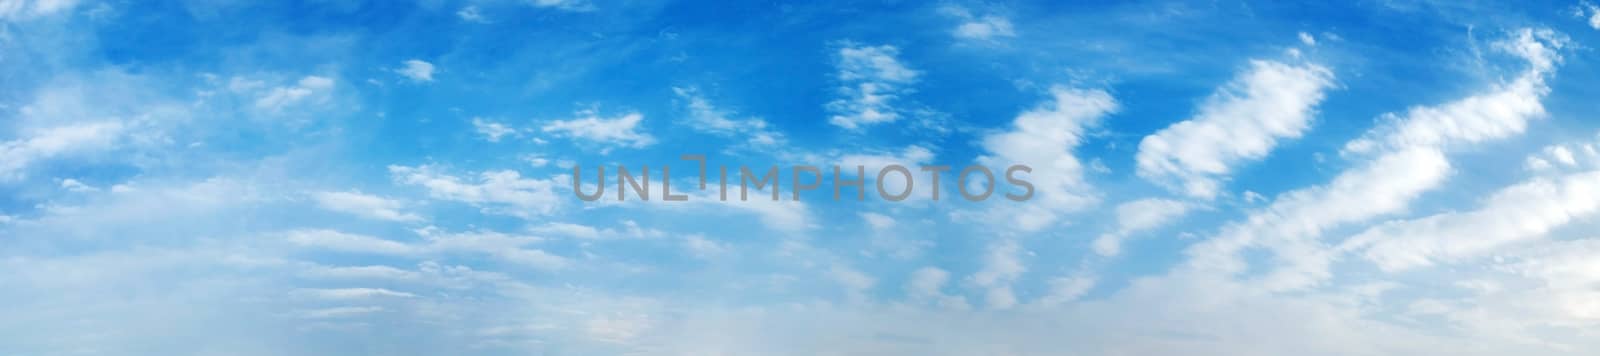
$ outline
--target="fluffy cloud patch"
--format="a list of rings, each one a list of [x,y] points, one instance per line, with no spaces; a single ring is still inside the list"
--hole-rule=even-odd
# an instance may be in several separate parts
[[[517,134],[516,130],[502,123],[487,120],[482,118],[474,117],[471,122],[476,132],[490,142],[498,142],[503,138],[509,136],[513,136]]]
[[[433,75],[435,71],[434,65],[428,62],[416,59],[411,59],[403,62],[403,67],[395,70],[395,72],[416,82],[429,82],[433,81]]]
[[[1329,264],[1341,252],[1319,239],[1328,230],[1404,211],[1421,193],[1438,188],[1452,171],[1452,166],[1444,155],[1445,148],[1504,137],[1521,132],[1527,121],[1542,114],[1543,81],[1559,60],[1552,47],[1560,48],[1552,34],[1523,29],[1513,40],[1499,43],[1499,48],[1526,60],[1530,67],[1509,86],[1496,85],[1490,94],[1473,96],[1437,106],[1414,107],[1404,116],[1386,114],[1387,123],[1346,144],[1344,152],[1376,154],[1371,161],[1341,173],[1329,184],[1292,191],[1279,196],[1269,207],[1253,213],[1246,220],[1225,226],[1217,237],[1190,248],[1191,267],[1232,275],[1244,271],[1248,264],[1239,254],[1244,249],[1263,248],[1273,252],[1273,268],[1256,282],[1270,290],[1291,290],[1311,286],[1330,278]]]
[[[940,8],[940,12],[959,21],[957,27],[952,31],[952,35],[959,39],[968,40],[993,41],[1000,38],[1016,36],[1013,24],[1005,17],[993,14],[979,15],[964,7],[953,5],[948,5]]]
[[[655,143],[655,139],[647,133],[640,132],[643,115],[635,112],[611,118],[602,118],[595,110],[580,111],[578,118],[567,120],[558,120],[547,123],[540,128],[543,132],[576,140],[586,141],[604,147],[603,153],[617,147],[642,148]]]
[[[1439,150],[1426,148],[1414,148],[1387,154],[1363,165],[1341,173],[1328,184],[1300,189],[1282,194],[1268,207],[1252,213],[1245,220],[1225,226],[1217,237],[1189,248],[1191,267],[1231,275],[1245,271],[1248,263],[1239,252],[1251,248],[1265,248],[1273,253],[1274,271],[1260,278],[1263,285],[1272,290],[1301,288],[1317,283],[1330,276],[1327,266],[1333,252],[1318,239],[1331,229],[1405,211],[1418,196],[1440,185],[1451,171],[1451,165]]]
[[[1009,206],[996,214],[1008,224],[1024,231],[1036,231],[1056,222],[1060,215],[1080,210],[1098,203],[1099,196],[1084,178],[1083,165],[1073,152],[1084,140],[1088,130],[1098,124],[1100,120],[1118,109],[1118,103],[1106,91],[1061,87],[1053,87],[1050,92],[1050,99],[1016,117],[1007,131],[986,135],[981,144],[986,152],[978,161],[992,167],[1007,167],[1014,164],[1029,165],[1033,170],[1030,176],[1036,188],[1036,195],[1026,204]],[[997,179],[1003,179],[1003,172],[996,172]]]
[[[1581,167],[1600,167],[1600,144],[1592,143],[1576,143],[1572,144],[1553,145],[1543,148],[1541,152],[1527,157],[1524,164],[1526,168],[1532,171],[1541,173]]]
[[[1169,199],[1148,198],[1119,204],[1116,208],[1117,226],[1114,231],[1101,235],[1093,242],[1092,247],[1095,252],[1103,256],[1113,256],[1120,253],[1122,241],[1131,235],[1166,225],[1183,216],[1190,210],[1194,208],[1191,204]]]
[[[1557,52],[1567,43],[1557,35],[1546,30],[1523,29],[1512,39],[1496,43],[1496,48],[1525,60],[1529,67],[1511,82],[1497,85],[1487,92],[1438,106],[1413,107],[1403,115],[1386,114],[1383,121],[1389,123],[1347,144],[1343,149],[1346,154],[1368,153],[1386,148],[1401,148],[1411,146],[1447,146],[1468,144],[1512,136],[1525,131],[1529,121],[1543,117],[1546,113],[1541,100],[1549,91],[1545,81],[1562,58]]]
[[[987,306],[994,309],[1008,309],[1018,304],[1018,299],[1012,288],[1012,283],[1018,279],[1027,269],[1020,256],[1024,252],[1016,241],[1007,239],[994,242],[989,247],[982,261],[982,268],[970,277],[970,281],[976,286],[983,290]]]
[[[1574,8],[1573,15],[1581,19],[1585,20],[1590,27],[1597,30],[1600,30],[1600,6],[1597,6],[1587,1],[1583,1],[1579,6]]]
[[[1269,61],[1252,61],[1249,69],[1212,95],[1199,109],[1195,117],[1172,125],[1143,139],[1140,143],[1137,158],[1139,175],[1174,188],[1188,196],[1210,199],[1219,193],[1222,183],[1235,165],[1265,157],[1277,144],[1279,140],[1298,138],[1308,129],[1315,113],[1314,108],[1325,98],[1325,91],[1333,85],[1333,74],[1326,68],[1312,64],[1293,65]]]
[[[1431,265],[1436,261],[1455,261],[1479,256],[1521,242],[1542,237],[1555,228],[1600,211],[1600,172],[1587,172],[1553,179],[1541,178],[1509,187],[1488,197],[1482,208],[1474,211],[1445,213],[1412,220],[1393,221],[1369,229],[1352,238],[1346,245],[1363,250],[1364,256],[1385,270],[1393,271]]]

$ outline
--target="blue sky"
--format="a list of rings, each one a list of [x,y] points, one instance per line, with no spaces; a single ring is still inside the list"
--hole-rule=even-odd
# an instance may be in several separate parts
[[[914,355],[1285,355],[1589,355],[1600,349],[1600,229],[1600,66],[1592,46],[1600,40],[1600,5],[1590,2],[1359,1],[1341,5],[1256,2],[767,2],[733,3],[583,1],[178,1],[0,0],[0,307],[0,355],[62,354]],[[947,172],[936,202],[922,171],[907,202],[827,200],[829,187],[787,200],[790,166],[987,165],[1029,164],[1036,195],[1024,203],[1002,199],[964,202]],[[574,167],[628,167],[672,165],[673,190],[691,194],[688,202],[582,202],[571,191]],[[705,153],[711,166],[782,166],[783,201],[722,202],[695,188],[694,164],[678,157]]]

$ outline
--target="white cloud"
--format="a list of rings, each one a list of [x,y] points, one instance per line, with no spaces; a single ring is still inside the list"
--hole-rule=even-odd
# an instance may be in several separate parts
[[[536,7],[545,8],[552,8],[569,11],[580,12],[591,11],[596,8],[586,0],[532,0],[528,2]]]
[[[269,189],[259,195],[226,182],[179,190],[135,182],[63,200],[87,200],[81,207],[55,202],[26,206],[35,189],[51,193],[54,181],[20,189],[17,223],[0,226],[8,242],[0,255],[0,303],[15,313],[0,321],[6,353],[99,353],[119,345],[156,345],[151,352],[197,354],[189,335],[243,354],[282,352],[271,345],[309,344],[308,353],[342,353],[318,340],[421,334],[449,337],[386,340],[394,350],[464,349],[493,354],[913,354],[917,355],[1054,354],[1068,346],[1089,355],[1141,354],[1318,355],[1581,355],[1598,348],[1593,333],[1600,320],[1600,244],[1590,239],[1569,240],[1551,233],[1590,234],[1596,178],[1589,173],[1580,185],[1568,177],[1541,177],[1486,200],[1482,209],[1393,222],[1373,229],[1390,245],[1363,250],[1409,249],[1401,265],[1424,283],[1371,283],[1380,287],[1336,285],[1282,295],[1228,280],[1149,277],[1103,282],[1103,295],[1090,275],[1062,275],[1052,272],[1101,261],[1072,254],[1100,222],[1086,221],[1027,237],[937,239],[941,250],[959,251],[978,243],[981,261],[954,262],[978,293],[951,293],[951,272],[926,266],[909,273],[884,273],[922,266],[883,260],[862,250],[865,241],[829,238],[836,227],[803,237],[828,244],[815,255],[837,252],[839,260],[801,256],[780,259],[765,253],[770,239],[727,236],[740,250],[701,235],[617,243],[618,250],[594,241],[548,240],[516,233],[420,231],[421,238],[294,228],[305,202],[292,199],[308,182],[280,183],[278,175],[244,174]],[[1376,147],[1371,162],[1358,162],[1326,184],[1279,194],[1279,184],[1259,188],[1277,198],[1189,252],[1200,262],[1208,252],[1227,252],[1231,263],[1278,262],[1284,269],[1228,269],[1236,278],[1262,278],[1273,289],[1316,282],[1322,260],[1366,264],[1327,255],[1319,235],[1361,231],[1366,223],[1399,214],[1451,170],[1438,146]],[[565,181],[527,178],[514,171],[447,173],[426,166],[390,168],[395,184],[426,189],[430,196],[472,204],[500,215],[560,206]],[[646,230],[603,209],[525,223],[481,216],[452,216],[454,226],[532,226],[526,231],[588,238],[627,237]],[[751,213],[729,217],[695,213],[689,223],[715,221],[708,231],[738,224],[795,229],[810,226],[802,204],[764,201],[713,205]],[[1073,154],[1091,123],[1064,128],[1018,121],[994,137],[1079,165]],[[938,235],[951,225],[938,213],[900,207],[891,214],[827,211],[829,218],[859,218],[874,228],[895,227]],[[323,197],[309,193],[323,207],[384,219],[411,220],[406,204],[374,196]],[[1145,231],[1172,219],[1175,200],[1149,199],[1150,205],[1118,205],[1111,232]],[[1589,146],[1561,145],[1540,152],[1552,171],[1591,166]],[[613,257],[636,259],[636,269],[533,275],[521,268],[597,267],[589,261]],[[879,162],[932,159],[931,146],[911,146],[903,152],[851,155],[850,161]],[[612,306],[637,294],[675,298],[658,310],[636,311]],[[272,242],[384,256],[329,256],[280,250]],[[991,309],[1031,303],[1050,308],[969,312],[965,298],[985,298]],[[352,326],[352,330],[260,334],[258,330],[293,330],[296,324]],[[908,303],[882,302],[874,286],[903,287]],[[833,303],[835,288],[816,288],[815,282],[838,284],[865,303]],[[138,176],[206,175],[202,161],[181,171],[136,171]],[[248,230],[267,226],[289,229],[282,239],[257,240]],[[28,132],[5,144],[0,161],[12,161],[14,150],[38,136]],[[656,259],[660,251],[688,250],[704,263]],[[19,173],[80,149],[23,159]],[[119,328],[116,333],[84,332],[83,326],[151,325],[156,319],[161,327]],[[258,195],[278,206],[220,209]],[[1391,277],[1360,269],[1329,281]],[[255,166],[307,157],[290,155],[226,166]],[[220,246],[215,254],[188,254],[166,249]],[[668,290],[618,283],[657,278]],[[1382,226],[1425,226],[1441,231],[1388,230]],[[1086,183],[1058,189],[1095,196]],[[1040,256],[1031,259],[1021,242],[1039,243]],[[414,271],[369,263],[419,263]],[[1452,197],[1420,207],[1450,210]],[[433,262],[452,259],[487,271]],[[1276,255],[1254,256],[1246,249],[1271,249]],[[97,183],[120,176],[87,173]],[[320,266],[296,258],[354,266]],[[1481,278],[1483,274],[1510,274],[1505,280]],[[571,247],[576,258],[550,253]],[[1491,265],[1448,265],[1492,259]],[[674,224],[652,216],[639,222]],[[983,141],[987,149],[1012,143]],[[1417,294],[1439,294],[1410,304]],[[53,222],[34,218],[61,213]],[[237,225],[221,231],[204,225]],[[129,232],[145,225],[154,233]],[[217,266],[244,265],[234,272]],[[278,84],[259,84],[262,93]]]
[[[402,242],[365,235],[322,229],[304,229],[285,232],[286,241],[298,247],[357,253],[409,257],[447,256],[452,253],[469,253],[486,255],[504,261],[525,265],[544,270],[557,270],[566,268],[571,264],[570,259],[526,246],[544,241],[537,237],[508,234],[490,231],[481,231],[458,233],[446,232],[430,226],[416,231],[424,240],[417,242]]]
[[[1552,168],[1551,163],[1546,159],[1535,156],[1530,156],[1525,161],[1524,167],[1531,171],[1544,171]]]
[[[60,187],[70,192],[81,193],[98,191],[99,189],[85,184],[75,179],[67,178],[69,179],[62,179],[60,183]]]
[[[565,257],[549,253],[540,249],[527,247],[532,244],[543,242],[542,238],[531,236],[509,234],[491,231],[479,231],[455,233],[443,231],[431,226],[416,231],[427,241],[425,250],[435,253],[464,252],[485,254],[501,260],[549,271],[565,269],[571,265],[571,260]]]
[[[984,17],[973,19],[958,26],[954,33],[957,37],[967,39],[989,40],[998,37],[1011,37],[1015,36],[1012,24],[1008,19],[997,16],[984,16]]]
[[[411,293],[397,291],[381,288],[340,288],[322,289],[304,288],[293,290],[290,294],[294,296],[313,299],[336,300],[370,299],[384,297],[407,298],[416,297],[416,295]]]
[[[69,10],[76,6],[78,2],[77,0],[0,0],[0,19],[15,20],[24,20],[33,18],[42,17]]]
[[[1295,190],[1278,196],[1270,206],[1251,213],[1247,219],[1224,226],[1217,237],[1189,248],[1190,267],[1230,275],[1243,272],[1248,264],[1239,253],[1246,248],[1265,248],[1274,253],[1273,261],[1278,268],[1261,279],[1267,289],[1282,290],[1301,288],[1317,283],[1330,276],[1327,267],[1333,251],[1321,245],[1319,238],[1330,229],[1404,211],[1421,194],[1440,185],[1451,171],[1451,166],[1442,153],[1431,148],[1413,148],[1383,155],[1368,163],[1341,173],[1328,184]]]
[[[1555,41],[1553,34],[1523,30],[1513,41],[1501,43],[1499,47],[1527,60],[1531,66],[1510,87],[1497,85],[1491,94],[1468,97],[1436,107],[1414,107],[1404,116],[1385,114],[1388,122],[1346,145],[1346,153],[1376,154],[1376,158],[1361,166],[1343,172],[1327,185],[1301,189],[1281,195],[1266,209],[1252,213],[1248,219],[1224,227],[1217,237],[1190,248],[1190,267],[1231,275],[1242,272],[1248,264],[1238,253],[1246,248],[1264,248],[1272,251],[1275,268],[1257,280],[1267,290],[1292,290],[1316,285],[1331,277],[1330,264],[1339,252],[1319,239],[1328,230],[1404,211],[1420,194],[1440,186],[1452,170],[1442,151],[1450,146],[1504,137],[1521,132],[1527,121],[1542,114],[1543,80],[1559,59],[1545,41]]]
[[[689,235],[684,237],[683,242],[683,246],[692,256],[702,259],[710,259],[728,252],[731,249],[725,244],[709,239],[702,235]]]
[[[527,154],[520,157],[522,160],[527,162],[530,166],[535,167],[544,167],[550,164],[552,162],[548,159],[534,154]],[[570,167],[570,165],[561,165],[566,166]]]
[[[942,295],[942,289],[947,282],[949,277],[949,273],[941,269],[934,267],[923,267],[913,272],[906,285],[907,293],[915,297],[920,296],[924,297]]]
[[[1316,39],[1311,34],[1304,32],[1299,32],[1298,37],[1302,44],[1309,46],[1315,46],[1317,43]]]
[[[1600,7],[1586,1],[1584,1],[1580,6],[1575,8],[1573,15],[1578,18],[1585,19],[1588,25],[1593,29],[1600,30]]]
[[[407,280],[419,278],[419,273],[411,271],[388,266],[377,265],[359,266],[319,266],[309,267],[303,274],[312,277],[339,279],[368,279],[391,280]]]
[[[569,120],[560,120],[549,122],[541,128],[543,132],[578,140],[590,141],[606,148],[601,152],[606,152],[615,147],[643,148],[656,142],[650,134],[639,132],[643,115],[635,112],[612,118],[601,118],[595,110],[579,111],[579,117]]]
[[[1575,143],[1573,144],[1565,144],[1551,145],[1544,148],[1540,153],[1531,155],[1525,159],[1525,167],[1532,171],[1543,172],[1559,168],[1566,169],[1578,167],[1595,167],[1600,166],[1600,146],[1595,143]]]
[[[1049,290],[1048,294],[1038,300],[1038,305],[1049,306],[1057,306],[1078,300],[1097,284],[1095,279],[1087,276],[1071,276],[1069,277],[1061,277],[1055,278],[1049,281]]]
[[[1557,162],[1567,166],[1572,166],[1577,164],[1576,159],[1571,151],[1564,147],[1557,146],[1557,147],[1550,148],[1548,152],[1553,159]]]
[[[828,119],[831,124],[847,129],[854,130],[869,125],[896,121],[900,116],[899,111],[890,102],[911,91],[903,86],[915,82],[920,73],[908,67],[897,59],[900,49],[889,45],[875,46],[847,46],[839,49],[837,56],[837,79],[845,85],[837,89],[842,97],[828,103],[826,107],[833,115]]]
[[[908,279],[905,287],[908,298],[915,302],[922,303],[929,303],[943,308],[963,310],[969,307],[964,297],[957,295],[948,295],[943,290],[947,285],[950,275],[947,271],[934,267],[922,267],[912,273]]]
[[[899,49],[888,44],[878,46],[848,46],[840,49],[838,53],[838,69],[837,78],[842,81],[876,81],[898,83],[908,83],[914,81],[921,73],[908,67],[896,58],[899,54]]]
[[[357,316],[385,311],[384,308],[375,306],[359,306],[357,307],[339,307],[312,309],[304,310],[298,313],[301,318],[312,319],[317,319],[340,318]]]
[[[625,220],[620,222],[620,228],[599,228],[592,226],[563,222],[551,222],[528,228],[530,232],[586,239],[633,239],[658,238],[666,236],[665,232],[655,229],[642,227],[633,220]]]
[[[274,87],[255,101],[256,108],[272,111],[277,111],[293,105],[305,102],[319,103],[325,101],[334,85],[334,81],[329,78],[318,76],[306,76],[297,81],[294,85]],[[240,90],[247,90],[251,87],[241,87]]]
[[[585,323],[585,331],[590,338],[603,342],[616,343],[624,343],[632,340],[651,328],[653,323],[647,315],[635,314],[613,314],[594,317]]]
[[[1395,271],[1430,265],[1438,261],[1455,261],[1475,257],[1504,248],[1513,244],[1539,238],[1558,227],[1600,211],[1600,171],[1569,175],[1558,179],[1539,178],[1504,189],[1490,196],[1479,210],[1467,212],[1449,212],[1412,220],[1394,221],[1370,228],[1350,239],[1346,248],[1364,249],[1364,256],[1386,271]]]
[[[1026,268],[1019,256],[1022,252],[1020,245],[1016,241],[1007,239],[997,241],[990,244],[983,260],[982,268],[969,277],[974,284],[984,290],[986,303],[990,308],[999,309],[1007,309],[1015,306],[1018,302],[1011,285],[1017,279],[1025,272]]]
[[[456,14],[462,21],[476,23],[488,23],[487,19],[483,17],[478,8],[473,5],[468,5],[457,11]]]
[[[863,212],[858,214],[867,224],[871,229],[880,231],[891,228],[895,225],[895,220],[888,216],[882,214],[871,212]]]
[[[1404,312],[1408,318],[1443,319],[1462,339],[1485,340],[1502,340],[1525,345],[1536,345],[1549,351],[1527,353],[1582,353],[1597,347],[1585,333],[1600,323],[1600,305],[1594,302],[1600,295],[1592,287],[1600,281],[1600,241],[1586,234],[1583,239],[1546,239],[1526,241],[1522,246],[1504,246],[1493,252],[1494,259],[1480,263],[1445,265],[1432,269],[1408,270],[1407,274],[1424,274],[1437,280],[1454,281],[1444,293],[1433,292],[1406,305]]]
[[[1016,33],[1010,20],[1005,17],[992,14],[976,15],[968,9],[957,5],[947,5],[940,8],[941,13],[961,22],[952,32],[955,37],[966,40],[992,41],[1002,37],[1014,37]]]
[[[1595,303],[1600,294],[1592,287],[1600,282],[1600,240],[1590,237],[1585,239],[1552,241],[1527,248],[1510,251],[1496,268],[1523,278],[1507,278],[1503,283],[1527,286],[1520,288],[1503,288],[1483,290],[1476,297],[1476,309],[1459,311],[1458,315],[1479,316],[1468,320],[1480,321],[1480,328],[1496,332],[1495,326],[1534,330],[1550,328],[1586,330],[1600,324],[1600,304]],[[1530,279],[1534,284],[1519,284]]]
[[[483,119],[482,118],[474,117],[471,122],[476,132],[481,135],[489,142],[499,142],[503,137],[516,135],[517,131],[504,124]]]
[[[429,82],[433,81],[433,75],[435,71],[434,65],[428,62],[416,59],[411,59],[403,62],[404,67],[394,70],[399,74],[408,78],[416,82]]]
[[[396,183],[420,186],[427,189],[431,197],[437,199],[464,202],[480,208],[485,212],[524,217],[548,214],[556,211],[562,197],[554,191],[561,184],[553,179],[525,179],[517,171],[505,170],[481,172],[474,181],[442,173],[432,166],[411,167],[394,165],[388,168]]]
[[[772,201],[768,195],[768,199],[759,199],[755,197],[747,201],[739,201],[736,194],[730,194],[729,201],[720,201],[716,195],[708,193],[705,195],[689,198],[693,201],[707,202],[709,205],[752,213],[758,217],[763,226],[781,231],[796,233],[805,231],[814,227],[806,204],[802,202],[786,200]]]
[[[853,300],[866,300],[866,292],[876,284],[876,279],[850,267],[842,265],[833,265],[829,271],[828,275],[837,283],[844,287],[848,296]]]
[[[1512,40],[1497,43],[1497,48],[1522,58],[1529,63],[1529,68],[1512,82],[1496,86],[1488,92],[1438,106],[1416,107],[1409,109],[1404,115],[1386,114],[1383,120],[1388,123],[1347,144],[1343,149],[1346,154],[1369,153],[1384,148],[1399,148],[1411,146],[1447,146],[1473,143],[1512,136],[1524,132],[1529,121],[1543,117],[1546,112],[1540,100],[1549,92],[1544,79],[1549,75],[1561,58],[1556,52],[1566,44],[1551,32],[1524,29]]]
[[[927,148],[917,145],[910,145],[895,153],[880,152],[870,153],[860,153],[840,155],[833,160],[841,167],[841,172],[847,167],[862,166],[869,174],[889,165],[901,165],[914,170],[917,165],[930,162],[935,156],[933,152]],[[828,173],[831,174],[831,166]]]
[[[1294,65],[1260,60],[1251,62],[1250,69],[1221,88],[1202,104],[1195,117],[1172,125],[1142,139],[1137,157],[1139,175],[1193,197],[1208,199],[1215,197],[1235,165],[1265,157],[1283,139],[1298,138],[1308,129],[1315,113],[1314,109],[1325,97],[1324,92],[1333,85],[1333,75],[1325,68],[1314,64]]]
[[[341,212],[374,219],[403,222],[414,222],[423,221],[422,217],[412,213],[404,212],[404,204],[396,200],[355,192],[320,192],[312,194],[313,198],[321,208],[332,211]]]
[[[1117,225],[1114,231],[1099,236],[1092,245],[1095,252],[1103,256],[1113,256],[1119,254],[1121,242],[1130,235],[1164,226],[1185,215],[1194,206],[1190,204],[1174,200],[1154,198],[1148,198],[1120,204],[1116,207]]]
[[[111,148],[124,131],[124,127],[120,122],[95,122],[71,124],[39,130],[16,140],[0,142],[0,181],[20,178],[28,166],[37,161],[77,153],[101,151]]]
[[[521,264],[548,271],[559,270],[569,267],[572,263],[570,259],[538,249],[510,249],[506,250],[493,251],[493,255],[501,259],[515,263]]]
[[[18,227],[26,226],[27,230],[10,232],[24,236],[48,236],[62,240],[81,239],[100,240],[130,234],[163,234],[166,243],[184,243],[195,237],[183,234],[256,234],[256,231],[236,231],[236,224],[215,216],[233,214],[249,214],[263,202],[263,194],[253,185],[227,179],[213,178],[200,181],[165,184],[132,182],[120,184],[95,194],[87,194],[69,201],[44,202],[36,206],[35,214],[28,214],[28,220],[19,220]]]
[[[912,187],[915,191],[917,183],[922,183],[922,188],[931,189],[927,192],[913,191],[907,199],[918,199],[922,197],[931,197],[932,185],[919,178],[920,165],[931,164],[935,156],[934,152],[920,145],[909,145],[896,152],[876,150],[868,150],[864,152],[837,155],[829,160],[827,165],[818,166],[824,179],[831,179],[833,165],[838,165],[843,180],[855,175],[855,166],[861,166],[863,175],[860,179],[865,182],[862,191],[865,196],[870,197],[876,194],[876,175],[881,169],[890,165],[899,165],[906,168],[913,173]],[[906,180],[896,179],[897,175],[889,175],[883,185],[885,192],[894,193],[906,191]],[[852,198],[853,188],[841,189],[841,198]],[[955,184],[941,181],[941,185]],[[940,199],[948,199],[942,194]]]
[[[1084,178],[1083,165],[1074,154],[1076,147],[1082,143],[1089,128],[1096,126],[1100,120],[1118,109],[1118,103],[1105,91],[1055,87],[1051,91],[1051,100],[1019,115],[1007,131],[988,135],[983,138],[982,145],[987,154],[978,158],[978,162],[1002,171],[995,172],[997,184],[994,199],[1003,195],[1004,168],[1014,164],[1027,165],[1034,170],[1026,175],[1036,188],[1035,194],[1027,204],[1011,205],[994,215],[1004,223],[1024,231],[1035,231],[1055,223],[1061,214],[1078,211],[1098,203],[1098,195]]]
[[[772,130],[766,121],[758,117],[752,117],[739,119],[731,118],[733,114],[722,109],[717,108],[701,95],[698,89],[691,87],[673,87],[674,93],[685,102],[685,106],[689,113],[688,119],[688,125],[697,131],[725,137],[745,138],[745,146],[752,148],[770,148],[781,145],[786,142],[785,136],[780,132]]]
[[[598,239],[601,234],[599,229],[591,226],[561,222],[552,222],[537,227],[529,228],[530,232],[568,236],[586,239]]]
[[[740,200],[740,189],[738,185],[738,168],[730,167],[729,175],[730,179],[726,199],[723,200],[716,183],[714,170],[707,171],[711,176],[706,190],[689,189],[680,193],[677,186],[681,181],[674,180],[674,194],[688,194],[687,202],[660,203],[656,204],[644,203],[631,197],[628,202],[617,202],[615,192],[611,190],[616,188],[614,177],[608,179],[611,185],[608,189],[607,197],[599,202],[614,203],[627,206],[690,214],[696,219],[703,219],[712,214],[746,214],[753,215],[762,228],[789,234],[800,234],[817,227],[809,210],[809,205],[803,201],[790,200],[787,191],[779,195],[780,200],[771,200],[770,190],[774,186],[769,186],[762,190],[750,189],[748,200]],[[584,189],[585,192],[593,192],[592,179]],[[763,174],[753,169],[754,174]]]
[[[287,233],[287,240],[294,245],[339,251],[388,255],[407,255],[417,252],[417,248],[405,243],[383,239],[371,236],[346,233],[332,230],[320,229],[308,229],[291,231]]]

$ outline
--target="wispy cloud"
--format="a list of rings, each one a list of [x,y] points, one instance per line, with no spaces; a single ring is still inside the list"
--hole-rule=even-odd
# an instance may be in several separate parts
[[[876,124],[897,121],[900,117],[900,111],[892,105],[893,101],[911,91],[906,86],[915,82],[919,73],[898,60],[899,49],[889,45],[872,46],[848,44],[838,50],[836,60],[837,73],[835,77],[843,86],[838,89],[839,98],[827,103],[827,109],[833,113],[828,122],[841,128],[853,130]]]
[[[1223,182],[1238,164],[1263,158],[1277,146],[1279,140],[1299,138],[1310,128],[1315,114],[1315,108],[1325,97],[1325,91],[1333,85],[1333,74],[1326,68],[1313,64],[1290,64],[1268,61],[1252,61],[1248,69],[1215,93],[1202,104],[1194,118],[1179,122],[1146,137],[1140,143],[1137,158],[1139,175],[1168,185],[1182,193],[1196,198],[1210,199],[1220,194]]]
[[[587,110],[578,113],[578,117],[568,120],[557,120],[546,123],[541,128],[542,132],[558,136],[587,142],[602,147],[602,153],[618,147],[641,148],[649,146],[657,142],[653,136],[642,131],[640,125],[645,116],[636,112],[628,113],[609,118],[601,117],[597,111]]]
[[[433,64],[426,61],[415,59],[411,59],[403,62],[403,67],[394,70],[395,72],[415,82],[430,82],[434,80],[435,68]]]
[[[405,205],[396,200],[357,192],[347,192],[334,191],[330,192],[320,192],[312,195],[319,206],[327,210],[351,214],[375,219],[404,222],[416,222],[424,220],[421,216],[403,211]]]
[[[1016,37],[1016,32],[1012,23],[1008,18],[993,14],[976,14],[968,8],[956,5],[946,5],[940,8],[941,13],[957,20],[959,25],[951,32],[956,38],[965,40],[992,41],[1007,37]]]
[[[694,87],[674,87],[673,91],[683,103],[688,113],[687,124],[695,130],[725,137],[739,137],[744,139],[744,147],[751,149],[772,149],[787,143],[785,136],[772,128],[768,122],[758,117],[734,118],[732,112],[716,107]]]
[[[423,187],[429,196],[436,199],[466,203],[481,208],[484,212],[526,217],[554,212],[560,204],[561,198],[555,191],[560,184],[553,179],[538,179],[524,178],[518,171],[504,170],[480,172],[475,178],[465,178],[447,174],[437,167],[425,165],[421,166],[389,166],[388,170],[396,183]]]
[[[1061,215],[1082,210],[1098,203],[1100,199],[1099,195],[1084,177],[1084,166],[1075,151],[1086,139],[1090,129],[1100,124],[1101,120],[1120,109],[1117,102],[1107,91],[1057,86],[1051,89],[1047,100],[1017,116],[1006,131],[987,135],[981,141],[986,154],[978,161],[994,167],[1007,167],[1018,164],[1032,166],[1030,176],[1051,178],[1037,182],[1036,199],[1025,205],[1005,206],[996,214],[1004,225],[1027,231],[1035,231],[1056,224]]]

